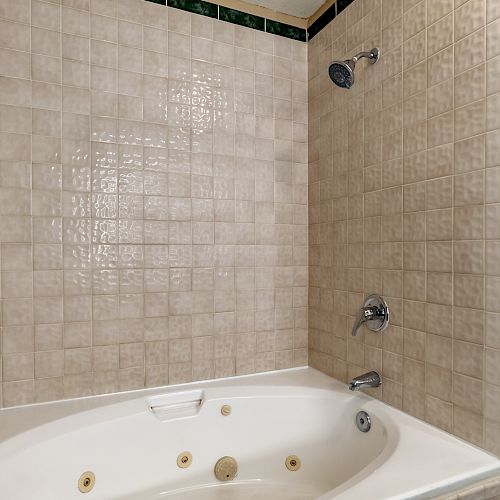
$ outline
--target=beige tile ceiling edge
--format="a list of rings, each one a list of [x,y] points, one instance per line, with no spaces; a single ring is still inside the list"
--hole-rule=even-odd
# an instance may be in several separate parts
[[[307,19],[317,11],[326,0],[242,0],[247,3],[264,7],[272,10],[303,19]]]
[[[255,15],[304,29],[306,29],[308,25],[308,20],[300,18],[279,12],[273,10],[268,8],[250,4],[241,0],[205,0],[207,1],[222,6],[238,10],[246,13]]]
[[[311,16],[307,19],[305,19],[272,10],[268,8],[247,3],[243,0],[205,0],[207,1],[219,5],[262,17],[294,26],[304,29],[306,29],[310,26],[325,12],[337,1],[335,0],[326,0],[322,6]]]
[[[317,19],[333,5],[335,4],[336,0],[327,0],[313,15],[308,18],[307,23],[307,27],[311,26]]]

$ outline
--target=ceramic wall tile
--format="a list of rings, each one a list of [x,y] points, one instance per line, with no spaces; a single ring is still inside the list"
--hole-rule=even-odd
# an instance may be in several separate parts
[[[4,406],[295,366],[307,364],[307,127],[306,44],[277,35],[303,33],[286,26],[275,26],[278,34],[260,33],[260,17],[251,29],[238,12],[223,12],[234,25],[220,20],[213,4],[194,2],[188,10],[140,0],[49,3],[37,0],[30,2],[7,2],[0,9],[2,63],[0,67],[0,196],[1,288]],[[260,321],[256,297],[258,289],[273,301],[266,300],[267,322]],[[262,343],[257,357],[255,331],[265,328],[266,334],[281,341]],[[279,262],[276,281],[268,279]],[[224,348],[234,335],[234,348]],[[269,100],[260,102],[255,98],[264,94]]]
[[[498,214],[498,91],[496,81],[500,26],[494,3],[481,0],[429,2],[386,0],[373,6],[381,23],[370,37],[363,27],[372,17],[353,3],[308,43],[309,89],[309,324],[309,364],[343,381],[376,366],[382,371],[390,387],[376,397],[490,450],[496,449],[491,438],[494,427],[491,415],[497,397],[496,364],[499,345],[496,329],[499,287],[497,266]],[[365,333],[344,347],[348,329],[337,326],[341,322],[350,326],[365,294],[382,293],[393,308],[393,325],[378,338]],[[349,92],[332,86],[327,70],[330,60],[352,57],[358,47],[370,48],[374,41],[382,41],[382,59],[374,66],[360,64],[356,69],[356,83]],[[400,202],[389,197],[388,188],[402,192]],[[335,229],[334,223],[348,225],[347,234]],[[347,189],[340,188],[347,177]]]

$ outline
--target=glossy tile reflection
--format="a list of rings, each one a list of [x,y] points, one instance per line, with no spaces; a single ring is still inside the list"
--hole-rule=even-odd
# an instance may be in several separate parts
[[[143,0],[74,3],[63,6],[41,0],[19,4],[14,0],[6,0],[6,9],[0,9],[2,31],[13,35],[0,37],[0,135],[0,256],[1,268],[2,390],[4,406],[298,366],[307,364],[307,97],[306,44]],[[31,50],[22,35],[32,36]]]

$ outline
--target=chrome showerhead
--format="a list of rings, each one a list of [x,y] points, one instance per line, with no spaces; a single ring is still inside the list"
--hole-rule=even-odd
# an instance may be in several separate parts
[[[351,88],[354,82],[354,65],[351,59],[343,62],[339,61],[332,62],[329,68],[329,75],[334,84],[335,84],[339,87],[348,89]]]
[[[368,52],[362,52],[353,57],[352,59],[344,61],[335,61],[330,64],[329,69],[329,75],[334,84],[342,88],[350,89],[353,85],[355,80],[354,75],[355,66],[359,59],[364,58],[368,58],[372,64],[378,61],[380,54],[379,48],[375,48]]]

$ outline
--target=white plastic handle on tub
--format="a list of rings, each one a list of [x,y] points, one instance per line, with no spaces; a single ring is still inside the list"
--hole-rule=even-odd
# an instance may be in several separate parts
[[[146,401],[150,411],[154,413],[159,420],[164,421],[179,418],[183,418],[196,415],[201,407],[203,402],[204,397],[203,390],[195,391],[179,392],[149,397]]]

